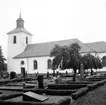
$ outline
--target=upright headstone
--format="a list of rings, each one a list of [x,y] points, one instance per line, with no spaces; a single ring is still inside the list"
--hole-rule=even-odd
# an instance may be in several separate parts
[[[56,80],[57,84],[62,84],[62,79],[60,75],[58,75]]]
[[[66,77],[68,75],[68,71],[66,71]]]
[[[84,78],[84,73],[83,64],[81,64],[80,67],[80,79],[83,80]]]
[[[47,78],[49,78],[49,72],[47,72]]]
[[[38,79],[37,77],[38,83],[38,87],[39,89],[43,89],[44,88],[43,81],[43,75],[38,75]]]

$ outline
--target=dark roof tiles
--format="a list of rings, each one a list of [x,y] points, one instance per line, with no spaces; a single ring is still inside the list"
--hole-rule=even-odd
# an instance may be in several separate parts
[[[87,43],[84,44],[86,45],[90,48],[96,51],[97,53],[106,52],[106,42],[102,41],[97,42]]]
[[[55,45],[61,45],[59,46],[68,45],[74,43],[78,43],[81,47],[81,51],[79,52],[83,53],[92,52],[94,51],[87,46],[77,39],[69,39],[71,40],[66,40],[56,41],[50,42],[40,43],[34,44],[30,44],[26,47],[25,51],[18,55],[13,58],[20,58],[33,57],[48,56],[49,56],[51,51]]]

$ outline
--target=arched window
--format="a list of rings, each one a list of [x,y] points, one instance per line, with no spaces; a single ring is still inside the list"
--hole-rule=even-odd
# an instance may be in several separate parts
[[[48,65],[48,69],[52,68],[51,67],[51,59],[48,59],[47,63]]]
[[[15,45],[16,41],[16,36],[14,36],[13,38],[13,42]]]
[[[28,44],[28,37],[26,37],[26,44]]]
[[[25,64],[24,61],[21,61],[21,65],[24,65]]]
[[[34,65],[34,69],[37,69],[38,64],[37,66],[37,60],[34,60],[33,65]]]

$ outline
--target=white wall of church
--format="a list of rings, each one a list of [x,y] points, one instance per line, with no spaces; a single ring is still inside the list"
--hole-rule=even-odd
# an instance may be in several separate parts
[[[21,73],[21,67],[24,67],[28,74],[29,73],[38,73],[36,72],[43,73],[47,73],[48,70],[50,73],[54,72],[50,69],[48,69],[48,62],[47,64],[48,59],[52,59],[50,60],[54,59],[49,57],[50,56],[45,56],[43,57],[37,57],[27,58],[23,58],[15,59],[15,64],[14,69],[16,73]],[[34,60],[37,60],[38,64],[38,67],[35,71],[34,67],[34,63],[33,65]],[[98,53],[97,55],[100,57],[102,57],[106,55],[106,53]],[[26,63],[23,65],[21,65],[21,61],[24,61]],[[71,71],[69,70],[68,70],[66,71]]]
[[[104,56],[106,56],[106,52],[102,53],[97,53],[97,55],[101,58]]]
[[[26,37],[28,37],[28,43],[31,44],[31,39],[32,41],[31,37],[32,38],[31,36],[22,32],[19,33],[11,34],[8,35],[8,55],[7,59],[8,65],[8,71],[11,72],[9,71],[14,71],[14,62],[15,62],[13,58],[15,56],[23,52],[26,47],[27,43],[26,45]],[[16,42],[14,45],[13,41],[13,37],[16,36]]]
[[[25,67],[25,69],[27,72],[28,73],[38,73],[36,72],[43,73],[47,73],[47,71],[52,72],[54,72],[52,70],[48,69],[48,67],[47,63],[48,65],[47,60],[50,59],[54,59],[49,57],[50,56],[46,56],[44,57],[39,57],[25,58],[15,59],[15,65],[14,69],[16,73],[21,73],[21,67]],[[36,60],[37,60],[38,64],[37,68],[38,67],[37,69],[34,69],[33,61]],[[22,60],[26,63],[23,65],[21,65],[21,62]]]

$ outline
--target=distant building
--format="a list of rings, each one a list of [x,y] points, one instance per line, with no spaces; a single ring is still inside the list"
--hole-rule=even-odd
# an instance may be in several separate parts
[[[50,52],[52,49],[56,44],[61,46],[66,45],[72,44],[73,43],[77,43],[81,46],[81,50],[80,53],[83,54],[90,53],[101,58],[106,55],[106,42],[102,42],[88,43],[83,43],[77,39],[73,39],[57,41],[50,42],[40,43],[31,44],[32,40],[32,34],[25,29],[24,26],[24,21],[21,17],[21,14],[20,16],[16,21],[16,28],[13,30],[7,33],[8,35],[8,61],[7,59],[8,65],[8,70],[9,72],[14,71],[17,73],[21,73],[24,70],[28,72],[29,73],[34,73],[38,72],[43,73],[49,71],[51,71],[50,67],[51,61],[54,58],[49,57],[50,53]],[[104,58],[105,66],[106,64],[106,57]]]

